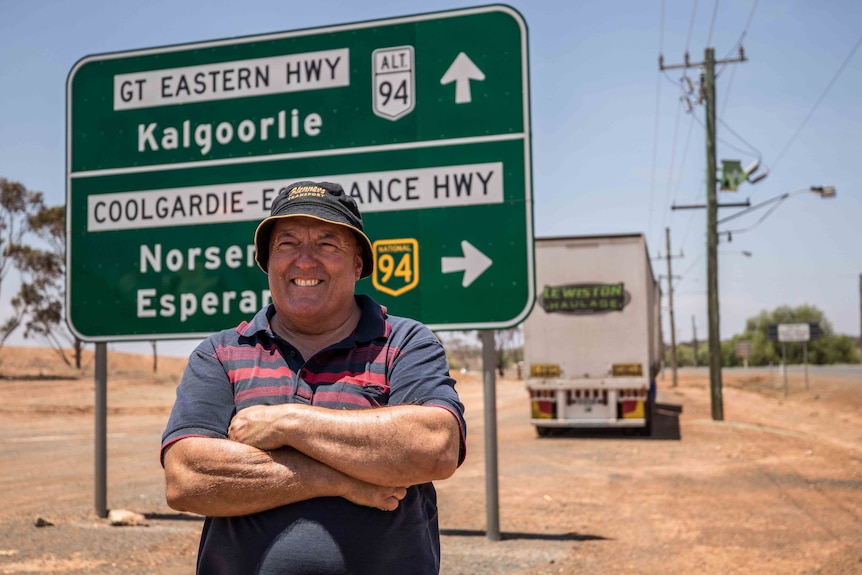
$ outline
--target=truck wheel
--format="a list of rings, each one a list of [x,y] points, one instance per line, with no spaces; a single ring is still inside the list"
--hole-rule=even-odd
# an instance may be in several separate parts
[[[652,436],[653,427],[654,427],[657,386],[655,380],[651,380],[645,408],[645,412],[646,422],[644,427],[639,430],[639,435],[646,437]]]
[[[647,401],[646,410],[646,421],[645,426],[638,430],[640,436],[647,437],[652,436],[653,424],[655,415],[654,410],[655,412],[654,401]]]
[[[551,433],[551,429],[547,427],[536,426],[536,431],[538,436],[541,437],[548,437]]]

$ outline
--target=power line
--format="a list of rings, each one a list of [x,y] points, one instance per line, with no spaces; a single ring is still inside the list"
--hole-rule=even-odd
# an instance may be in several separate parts
[[[712,16],[707,40],[706,45],[710,45],[711,43],[712,37],[718,9],[719,0],[715,0],[714,4],[714,8]]]
[[[661,73],[669,83],[671,83],[676,89],[679,85],[680,81],[678,80],[673,79],[667,72],[667,71],[662,70]],[[684,73],[680,78],[681,79],[685,77],[686,77]]]
[[[729,80],[727,89],[725,91],[724,98],[723,98],[721,111],[719,115],[719,122],[724,115],[729,97],[730,92],[732,88],[735,77],[736,67],[732,67],[731,70],[731,75]]]
[[[683,234],[682,240],[679,245],[685,245],[685,241],[691,229],[692,225],[694,221],[695,212],[692,210],[689,216],[688,223],[685,230]]]
[[[758,5],[759,0],[754,0],[745,25],[738,39],[725,58],[728,58],[739,49],[749,30],[755,12]],[[731,67],[731,76],[722,101],[722,108],[718,118],[723,117],[729,98],[730,93],[734,83],[736,67]],[[717,76],[721,76],[722,72],[727,65],[725,62],[716,73]]]
[[[660,103],[661,85],[661,75],[659,73],[656,83],[656,102],[655,111],[654,134],[652,162],[652,170],[650,188],[649,202],[648,231],[648,238],[651,238],[655,187],[659,136]]]
[[[694,23],[697,10],[698,0],[694,0],[692,12],[687,37],[685,49],[686,55],[689,51],[689,47]]]
[[[759,2],[759,0],[754,0],[751,10],[744,29],[737,42],[733,49],[734,51],[742,43],[749,29],[755,12]]]
[[[674,204],[679,197],[684,168],[687,161],[687,155],[694,124],[693,113],[690,118],[689,127],[683,152],[683,157],[680,165],[674,196]],[[683,246],[690,230],[694,215],[693,211],[689,216],[685,231],[682,235],[682,239],[679,244]]]
[[[761,152],[755,147],[744,139],[725,122],[719,118],[718,120],[721,125],[726,129],[744,144],[749,147],[750,151],[754,152],[758,157],[758,158],[762,157]]]
[[[659,42],[659,54],[663,53],[664,26],[665,14],[665,0],[661,1],[660,19]]]
[[[750,150],[745,150],[736,146],[725,140],[721,138],[717,137],[717,141],[721,142],[724,145],[734,150],[743,154],[751,154],[753,149],[756,155],[760,155],[760,152],[755,148],[746,142],[746,144],[750,146]],[[703,121],[695,116],[692,117],[697,121],[699,125],[705,129],[705,124],[704,126]]]
[[[781,202],[776,203],[772,206],[754,223],[745,228],[732,230],[719,230],[718,232],[719,236],[726,234],[728,241],[732,241],[733,234],[743,233],[752,230],[758,226],[783,203],[783,198]]]
[[[681,161],[674,194],[674,200],[677,199],[681,185],[683,172],[686,162],[692,131],[694,124],[693,114],[691,114],[688,130],[683,150],[682,162]]]
[[[659,134],[660,104],[662,71],[660,70],[656,80],[656,97],[653,147],[651,180],[650,187],[647,234],[647,239],[651,238],[656,174]],[[659,58],[661,63],[662,58],[665,12],[665,0],[661,0],[659,40]]]
[[[694,268],[696,264],[700,262],[706,254],[703,252],[693,259],[688,268],[684,272],[680,274],[680,278],[678,284],[683,280],[690,271]]]
[[[690,118],[686,137],[682,152],[682,156],[675,180],[674,190],[672,195],[674,205],[679,198],[680,190],[687,160],[691,137],[693,130],[694,122],[693,118]],[[669,179],[669,188],[673,180],[673,174],[670,174]],[[665,205],[665,210],[672,212],[672,210],[668,210],[669,205]],[[683,234],[684,239],[687,234]]]
[[[776,159],[772,164],[773,171],[796,138],[822,102],[834,84],[840,76],[862,42],[862,37],[861,35],[855,44],[815,103],[779,154]]]
[[[749,29],[755,12],[759,2],[759,0],[754,0],[745,26],[737,41],[724,58],[727,59],[734,53],[738,51],[739,46],[741,45],[747,34]],[[719,76],[727,65],[725,62],[719,69],[716,74]]]
[[[680,79],[678,85],[681,94],[675,120],[671,152],[670,167],[668,170],[667,183],[667,187],[664,206],[665,210],[662,222],[663,228],[668,225],[667,221],[668,219],[667,210],[670,206],[671,194],[676,199],[680,187],[692,130],[692,121],[689,122],[689,128],[683,150],[682,159],[678,170],[679,174],[676,178],[677,183],[674,192],[672,193],[674,178],[674,173],[676,158],[679,126],[682,109],[682,103],[685,102],[688,108],[688,113],[692,114],[692,105],[689,96],[691,96],[694,90],[693,85],[688,77],[684,74]],[[666,77],[670,79],[666,71],[662,70]]]
[[[665,207],[663,221],[664,227],[666,227],[667,217],[667,208],[670,204],[670,196],[672,187],[674,164],[675,162],[676,148],[678,133],[679,121],[682,110],[682,104],[680,100],[677,110],[674,126],[673,141],[671,150],[670,167],[668,171],[667,188],[665,195]]]
[[[679,245],[684,245],[695,221],[695,211],[691,210],[688,217]],[[692,120],[689,125],[689,130],[686,145],[686,152],[685,156],[687,159],[687,151],[690,138],[696,118],[692,114]],[[682,178],[682,167],[681,165],[680,174],[677,181],[677,188],[674,197],[674,201],[679,198],[679,190],[681,186]],[[696,195],[699,199],[703,194],[704,192],[701,186],[700,192]],[[705,185],[705,183],[701,180],[698,184]],[[685,164],[686,160],[683,160],[683,165]]]

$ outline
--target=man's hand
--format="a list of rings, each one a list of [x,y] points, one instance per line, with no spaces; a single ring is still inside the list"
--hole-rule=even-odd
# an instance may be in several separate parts
[[[379,486],[356,480],[350,483],[346,492],[341,495],[344,499],[356,504],[368,507],[373,507],[385,511],[393,511],[399,506],[400,502],[406,495],[407,489],[403,487],[391,487]]]
[[[285,405],[266,406],[260,405],[243,409],[234,416],[229,426],[228,435],[230,439],[263,450],[273,450],[284,446],[285,442],[281,439],[277,425],[278,419],[284,415]]]

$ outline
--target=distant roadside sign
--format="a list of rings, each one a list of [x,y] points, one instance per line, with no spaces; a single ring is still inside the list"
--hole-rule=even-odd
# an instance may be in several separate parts
[[[375,274],[358,285],[396,314],[418,318],[434,329],[494,329],[515,326],[529,313],[534,297],[532,207],[527,29],[523,18],[511,8],[498,5],[313,29],[85,57],[72,68],[67,82],[67,308],[70,327],[82,340],[95,341],[198,337],[241,322],[269,301],[267,281],[254,264],[253,230],[283,186],[300,178],[339,182],[360,204],[375,253]]]
[[[782,342],[806,342],[819,337],[821,333],[820,326],[816,323],[781,323],[779,324],[770,324],[767,330],[767,334],[770,339]]]
[[[783,342],[801,342],[810,340],[810,326],[806,323],[797,323],[793,324],[778,324],[778,341]]]

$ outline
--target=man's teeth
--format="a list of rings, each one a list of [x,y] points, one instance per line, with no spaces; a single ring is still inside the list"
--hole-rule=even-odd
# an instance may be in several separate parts
[[[315,286],[320,283],[320,280],[314,279],[300,279],[298,278],[293,281],[299,286],[304,287],[308,287]]]

